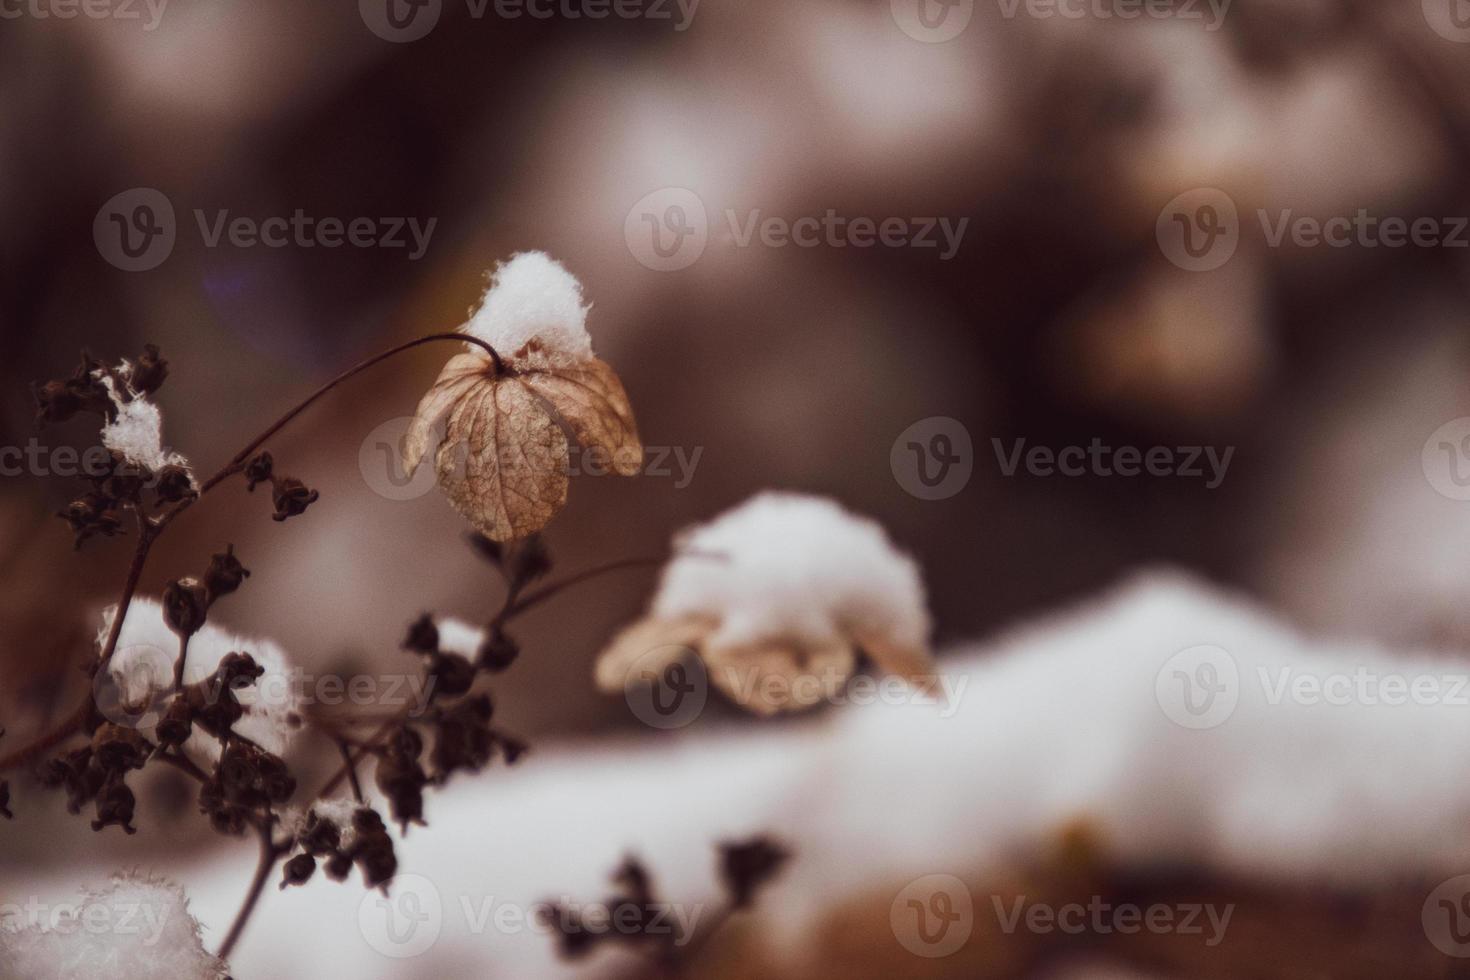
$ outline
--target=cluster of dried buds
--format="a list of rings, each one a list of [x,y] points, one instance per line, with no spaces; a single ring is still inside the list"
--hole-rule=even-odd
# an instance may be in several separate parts
[[[116,824],[129,834],[137,832],[132,824],[136,803],[135,796],[124,780],[128,772],[142,768],[151,754],[152,746],[134,730],[109,722],[102,722],[95,727],[89,744],[50,761],[42,773],[43,782],[48,786],[65,788],[69,813],[78,814],[86,804],[95,803],[96,818],[91,822],[94,832]]]
[[[221,834],[238,836],[259,820],[268,819],[273,807],[285,804],[295,792],[297,783],[283,760],[243,738],[232,737],[223,747],[218,765],[201,786],[199,801],[200,810],[207,816],[215,830]]]
[[[122,531],[121,510],[144,504],[144,490],[151,490],[154,505],[176,503],[198,492],[187,468],[176,462],[166,462],[154,471],[113,449],[101,467],[85,473],[93,488],[72,502],[58,514],[72,527],[77,548],[92,536],[114,536]],[[81,363],[69,378],[31,385],[39,424],[65,422],[80,414],[95,414],[107,423],[116,419],[119,403],[150,396],[161,387],[168,375],[168,363],[151,343],[138,358],[105,365],[83,351]]]
[[[157,345],[147,344],[138,359],[109,365],[96,361],[84,350],[79,365],[68,378],[30,386],[36,405],[38,422],[65,422],[80,413],[94,413],[109,421],[114,418],[117,410],[110,391],[103,379],[110,379],[120,390],[130,389],[140,395],[151,395],[161,387],[168,375],[168,362],[161,355]]]
[[[590,928],[578,910],[554,901],[541,904],[539,911],[543,924],[556,934],[559,952],[569,960],[585,956],[603,942],[620,942],[652,952],[663,962],[676,962],[691,937],[678,935],[668,929],[666,912],[670,904],[659,900],[649,872],[637,858],[629,856],[610,878],[619,889],[600,904],[597,917],[619,923],[619,929]],[[788,851],[767,837],[759,836],[749,840],[719,844],[720,878],[728,897],[727,912],[750,908],[759,889],[777,876],[791,856]]]
[[[439,632],[431,616],[425,614],[410,626],[403,647],[424,658],[430,705],[422,717],[396,725],[384,741],[369,748],[377,758],[376,784],[389,803],[394,820],[404,828],[423,823],[423,791],[428,784],[442,785],[456,772],[480,772],[498,754],[512,766],[526,753],[527,746],[519,739],[492,726],[494,707],[489,693],[470,693],[478,673],[502,670],[514,657],[487,666],[482,652],[473,664],[463,655],[441,649]],[[426,733],[432,740],[428,771],[423,764]]]
[[[273,520],[281,522],[304,513],[309,506],[319,498],[319,492],[309,488],[300,480],[294,477],[280,476],[275,473],[274,460],[270,452],[260,452],[248,462],[244,470],[248,491],[253,492],[257,485],[264,482],[270,482],[272,486]]]
[[[170,629],[184,640],[203,629],[210,609],[217,600],[238,590],[250,573],[234,554],[232,543],[221,553],[214,554],[202,578],[191,576],[169,582],[165,588],[162,599],[164,618]]]
[[[325,873],[334,881],[345,881],[354,866],[360,868],[366,887],[385,887],[397,872],[397,861],[392,840],[380,815],[370,807],[360,805],[352,813],[350,827],[345,829],[332,820],[321,816],[314,810],[308,814],[305,830],[283,848],[285,853],[300,850],[285,862],[280,888],[304,884],[314,876],[320,858],[325,861]]]

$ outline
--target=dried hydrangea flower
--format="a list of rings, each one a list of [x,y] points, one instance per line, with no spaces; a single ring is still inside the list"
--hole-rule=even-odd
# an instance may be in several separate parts
[[[627,396],[614,370],[592,354],[580,284],[564,267],[541,252],[517,254],[496,271],[481,304],[461,330],[491,345],[502,356],[500,365],[481,347],[453,357],[420,403],[404,444],[404,467],[411,475],[437,442],[434,461],[439,485],[455,508],[487,537],[499,541],[525,537],[548,524],[568,496],[569,432],[587,451],[606,456],[606,467],[621,475],[634,475],[642,465],[642,449]]]
[[[691,649],[701,657],[713,682],[730,698],[761,715],[808,707],[835,693],[855,669],[859,649],[880,669],[919,684],[935,679],[928,642],[930,622],[917,564],[894,548],[881,526],[823,498],[768,491],[711,522],[682,532],[675,540],[678,556],[666,567],[650,613],[618,635],[600,657],[595,673],[600,689],[621,692],[633,670],[660,672]]]

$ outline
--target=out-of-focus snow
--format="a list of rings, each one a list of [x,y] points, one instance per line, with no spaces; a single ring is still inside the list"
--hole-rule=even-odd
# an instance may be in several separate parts
[[[757,908],[778,955],[801,956],[815,920],[860,889],[895,888],[927,873],[977,876],[1050,846],[1061,828],[1085,821],[1109,856],[1133,865],[1176,861],[1229,874],[1368,885],[1398,876],[1459,873],[1470,859],[1470,787],[1460,776],[1470,720],[1452,687],[1468,663],[1315,641],[1246,603],[1176,573],[1143,574],[1089,605],[950,654],[943,665],[968,684],[946,709],[926,704],[847,706],[811,723],[656,736],[591,747],[541,747],[519,767],[456,783],[429,798],[426,827],[400,844],[402,876],[387,907],[359,884],[323,881],[267,896],[232,965],[238,980],[331,976],[402,978],[493,975],[533,978],[600,974],[622,954],[606,952],[574,966],[556,961],[551,940],[524,921],[537,900],[596,901],[609,892],[606,876],[629,851],[643,856],[663,896],[692,917],[719,904],[713,842],[767,832],[796,852],[788,872],[763,895]],[[210,865],[165,869],[187,883],[197,913],[217,943],[247,881],[254,856],[242,848]],[[1439,702],[1391,704],[1394,678],[1435,681]],[[1213,683],[1220,701],[1193,715],[1173,699],[1187,693],[1180,676]],[[1327,683],[1327,698],[1288,693],[1303,676]],[[1343,701],[1338,677],[1377,679]],[[35,889],[66,890],[77,868]],[[1210,673],[1189,651],[1207,648]]]

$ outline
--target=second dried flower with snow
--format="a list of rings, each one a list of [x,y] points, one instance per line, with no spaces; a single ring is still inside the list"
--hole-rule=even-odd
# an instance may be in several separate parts
[[[649,614],[618,635],[596,664],[597,685],[608,692],[622,691],[635,673],[649,680],[692,649],[700,655],[713,682],[729,697],[761,715],[804,708],[831,697],[856,669],[860,651],[882,670],[921,684],[935,679],[928,643],[930,624],[918,568],[912,559],[896,550],[880,526],[825,499],[789,493],[764,493],[709,523],[685,531],[675,540],[678,554],[667,567]]]
[[[495,541],[522,538],[544,527],[562,506],[568,493],[569,433],[587,450],[606,454],[613,472],[632,476],[642,465],[642,449],[627,396],[614,370],[592,354],[580,284],[565,268],[541,252],[519,254],[498,269],[481,305],[462,330],[497,349],[500,365],[481,347],[451,359],[419,406],[404,445],[404,466],[411,475],[438,440],[434,461],[439,484],[455,508],[481,532]]]

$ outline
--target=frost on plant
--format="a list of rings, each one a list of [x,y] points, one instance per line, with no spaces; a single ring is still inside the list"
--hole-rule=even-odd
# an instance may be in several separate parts
[[[881,669],[917,683],[933,679],[925,593],[916,563],[893,546],[880,526],[823,498],[767,491],[709,523],[682,532],[649,613],[617,636],[597,664],[597,682],[606,691],[621,691],[634,667],[656,670],[682,656],[685,647],[699,651],[715,684],[733,699],[760,714],[809,707],[854,672],[861,651]]]

